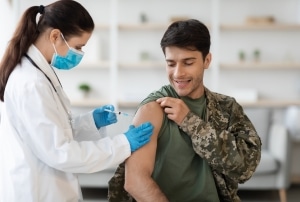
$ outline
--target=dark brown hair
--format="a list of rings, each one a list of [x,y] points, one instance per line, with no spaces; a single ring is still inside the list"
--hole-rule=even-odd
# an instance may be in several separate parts
[[[197,50],[201,52],[204,60],[205,56],[206,57],[209,52],[211,43],[210,40],[210,34],[208,28],[201,22],[195,19],[188,19],[190,20],[178,21],[174,22],[168,27],[161,40],[160,44],[164,54],[165,54],[165,48],[169,46],[176,46],[182,48],[186,48],[192,50]]]
[[[20,63],[22,58],[29,48],[37,39],[40,34],[45,32],[48,28],[59,29],[67,40],[71,36],[80,36],[84,32],[92,32],[94,28],[94,23],[92,18],[86,9],[82,5],[75,1],[71,0],[60,0],[46,6],[32,6],[25,11],[7,47],[1,62],[0,65],[0,100],[4,102],[4,92],[9,76],[16,66]],[[36,19],[39,12],[41,14],[37,24]]]

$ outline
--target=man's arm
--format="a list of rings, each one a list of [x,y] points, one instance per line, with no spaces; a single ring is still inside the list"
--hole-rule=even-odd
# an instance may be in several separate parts
[[[163,117],[163,113],[162,109],[158,103],[154,102],[150,102],[140,107],[135,116],[133,122],[134,125],[139,125],[144,122],[148,121],[152,123],[154,127],[154,131],[152,136],[150,142],[138,150],[132,153],[132,155],[126,160],[125,165],[125,183],[124,187],[127,192],[137,201],[148,202],[167,202],[167,199],[151,176],[154,168],[156,152],[157,144],[158,134],[162,125]]]
[[[248,117],[244,114],[241,106],[235,102],[232,105],[229,117],[222,116],[222,112],[217,112],[210,115],[209,122],[206,122],[192,112],[189,112],[179,127],[190,136],[192,140],[195,152],[208,161],[211,167],[216,171],[236,182],[243,183],[251,177],[257,166],[260,160],[261,154],[261,141],[254,127]]]

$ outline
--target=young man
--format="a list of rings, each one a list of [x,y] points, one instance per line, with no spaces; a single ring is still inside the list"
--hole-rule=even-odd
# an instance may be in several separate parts
[[[203,80],[204,72],[209,66],[211,61],[210,44],[210,35],[206,26],[197,20],[193,19],[175,22],[168,27],[161,41],[161,45],[166,61],[166,68],[170,83],[159,90],[152,93],[142,102],[136,114],[133,123],[137,125],[148,120],[154,125],[154,132],[149,144],[133,153],[131,157],[117,169],[115,176],[109,181],[109,201],[123,201],[164,202],[169,201],[188,202],[203,201],[212,202],[225,201],[231,202],[240,201],[237,192],[239,183],[243,183],[251,177],[260,160],[261,150],[261,141],[255,129],[239,104],[231,97],[212,92],[204,86]]]

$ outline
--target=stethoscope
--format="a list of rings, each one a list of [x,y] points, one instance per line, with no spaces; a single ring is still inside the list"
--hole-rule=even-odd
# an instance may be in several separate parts
[[[46,73],[42,71],[36,63],[26,54],[25,53],[25,57],[30,61],[31,64],[32,62],[32,66],[33,65],[43,73],[50,83],[54,89],[57,94],[57,89],[55,87],[53,83]],[[61,87],[62,87],[62,86],[59,79],[56,74],[54,70],[53,71],[56,77],[59,82]]]
[[[25,56],[30,62],[30,63],[43,73],[52,86],[58,96],[61,103],[66,113],[67,113],[70,124],[72,127],[72,118],[71,111],[69,111],[63,100],[61,91],[62,87],[61,83],[57,75],[53,69],[52,69],[60,85],[60,89],[59,90],[55,87],[53,83],[47,74],[43,71],[42,70],[26,53]]]

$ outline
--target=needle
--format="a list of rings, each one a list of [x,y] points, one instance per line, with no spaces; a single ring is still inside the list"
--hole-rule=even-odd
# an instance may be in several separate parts
[[[122,112],[119,111],[117,112],[107,109],[105,109],[103,110],[111,113],[119,114],[117,115],[129,116],[133,117],[134,115]]]

